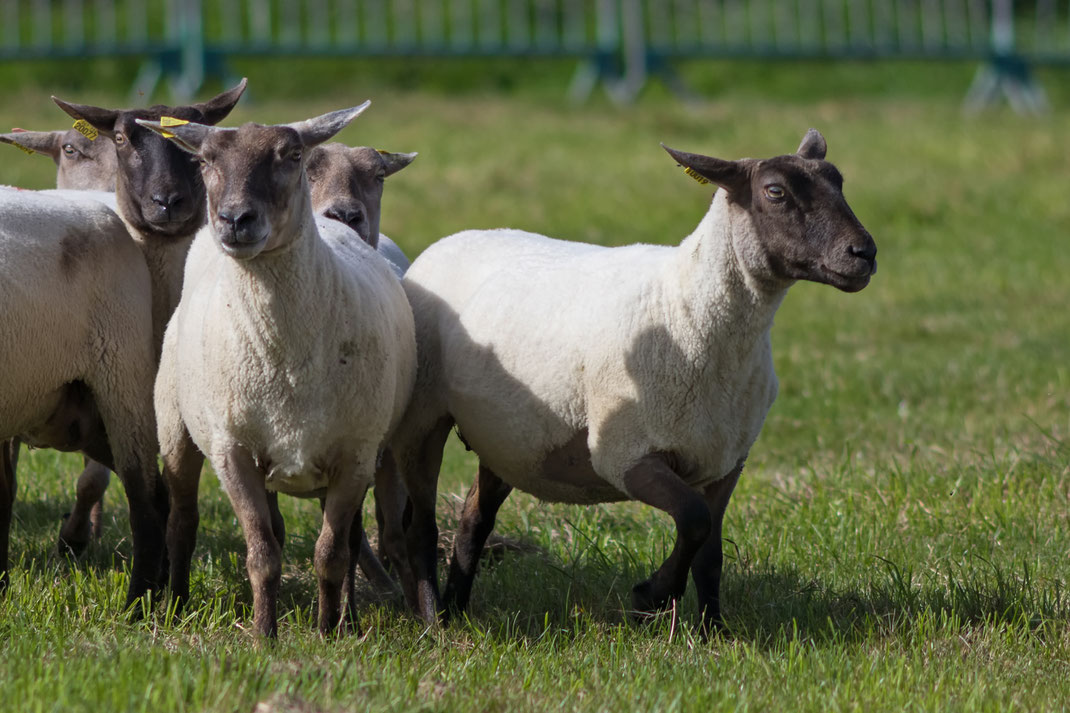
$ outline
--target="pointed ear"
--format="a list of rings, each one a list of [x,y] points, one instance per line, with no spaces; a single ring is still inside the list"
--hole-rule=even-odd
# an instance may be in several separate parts
[[[378,152],[384,162],[386,169],[386,176],[392,175],[404,168],[412,162],[418,154],[416,152],[408,153],[394,153],[379,150]]]
[[[736,192],[749,185],[749,173],[742,162],[719,159],[702,155],[678,151],[661,144],[664,149],[692,176],[697,175],[702,178],[714,183],[732,193]]]
[[[247,87],[247,78],[243,78],[236,86],[203,103],[193,105],[192,108],[200,112],[204,119],[203,124],[215,125],[226,117],[234,107]]]
[[[170,139],[181,148],[190,153],[199,154],[202,143],[212,133],[222,131],[231,131],[235,129],[224,129],[192,122],[179,125],[164,126],[158,121],[135,119],[136,123],[155,132],[166,138]]]
[[[0,134],[0,143],[12,144],[34,152],[50,156],[53,160],[58,162],[62,145],[62,141],[65,131],[52,131],[48,132],[19,130],[12,133]]]
[[[804,137],[796,153],[802,158],[811,159],[824,159],[827,151],[827,145],[825,139],[817,130],[810,128]]]
[[[320,144],[333,137],[344,128],[370,105],[370,100],[356,107],[337,111],[306,120],[285,125],[297,131],[305,148],[310,148]]]
[[[110,138],[114,137],[114,126],[119,114],[119,110],[108,109],[87,105],[68,103],[52,95],[52,100],[62,109],[74,119],[83,119],[99,131]]]

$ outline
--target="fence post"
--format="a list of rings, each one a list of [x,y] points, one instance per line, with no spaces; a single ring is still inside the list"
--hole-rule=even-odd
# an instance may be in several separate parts
[[[618,0],[597,0],[595,7],[595,47],[591,56],[581,61],[575,72],[567,94],[573,102],[580,103],[588,99],[599,82],[613,83],[619,77],[620,29],[620,17],[618,11]]]
[[[1014,111],[1020,114],[1037,114],[1045,112],[1048,107],[1046,96],[1042,88],[1034,81],[1029,64],[1016,50],[1016,37],[1014,21],[1014,0],[992,0],[990,18],[991,31],[990,38],[991,55],[988,62],[979,69],[964,101],[964,108],[967,112],[975,113],[996,102],[999,96],[1004,96]]]

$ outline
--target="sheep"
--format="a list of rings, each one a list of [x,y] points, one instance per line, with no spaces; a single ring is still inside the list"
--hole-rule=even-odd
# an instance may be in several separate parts
[[[395,242],[379,232],[383,185],[384,179],[402,169],[414,160],[416,153],[397,153],[381,151],[367,147],[349,147],[336,142],[315,147],[308,157],[307,172],[315,212],[348,225],[389,262],[400,278],[411,263]]]
[[[81,190],[114,191],[117,166],[114,147],[111,142],[87,131],[92,139],[72,127],[64,131],[30,131],[16,130],[11,133],[0,134],[0,142],[15,145],[26,151],[49,156],[57,166],[56,188]]]
[[[391,443],[414,509],[407,539],[420,591],[418,614],[428,622],[466,608],[479,555],[499,508],[513,486],[548,501],[586,503],[637,500],[671,514],[677,528],[676,546],[657,572],[632,589],[632,606],[639,615],[659,611],[684,594],[689,567],[695,582],[704,632],[720,628],[721,523],[726,505],[777,391],[769,338],[773,317],[789,286],[799,279],[827,283],[850,293],[865,288],[876,268],[874,241],[844,201],[840,172],[825,160],[825,138],[811,129],[794,155],[731,161],[666,149],[693,177],[720,187],[703,221],[678,247],[639,245],[612,248],[562,241],[514,230],[467,231],[442,239],[417,258],[403,280],[417,322],[418,376],[413,398]],[[464,443],[480,457],[477,480],[466,499],[455,542],[442,608],[435,576],[437,532],[434,516],[436,483],[443,444],[454,423]]]
[[[6,135],[3,140],[56,156],[52,147],[59,146],[65,157],[58,160],[57,187],[62,190],[42,192],[73,199],[93,198],[117,211],[134,241],[140,246],[152,277],[152,285],[143,298],[153,306],[153,343],[158,353],[166,324],[178,300],[185,256],[194,235],[204,221],[204,192],[199,173],[184,152],[134,122],[134,118],[187,117],[214,124],[226,117],[244,91],[247,82],[243,79],[237,86],[206,102],[180,107],[155,106],[147,109],[117,110],[68,103],[53,97],[54,101],[71,116],[92,126],[99,135],[92,141],[74,128],[66,132],[22,132]],[[76,502],[60,531],[59,550],[79,555],[101,528],[101,502],[110,478],[108,469],[99,463],[88,462],[77,482]],[[67,144],[83,157],[76,161],[65,153]],[[17,453],[17,444],[7,444],[7,448]],[[16,459],[12,457],[12,479]],[[102,192],[109,187],[116,193]]]
[[[134,555],[126,603],[128,607],[158,585],[163,549],[163,511],[167,501],[157,471],[154,415],[151,403],[155,366],[149,294],[150,278],[143,256],[114,212],[91,198],[0,189],[0,271],[0,302],[7,317],[0,326],[0,360],[5,366],[0,392],[0,438],[6,439],[0,459],[0,589],[7,583],[9,533],[15,490],[15,453],[10,439],[17,438],[31,445],[79,451],[115,469],[122,480],[129,503]]]
[[[341,590],[347,589],[350,615],[355,607],[352,558],[359,543],[360,506],[375,469],[376,458],[407,403],[415,377],[415,344],[411,312],[400,284],[390,269],[356,233],[336,221],[314,218],[304,168],[306,151],[335,135],[369,105],[365,104],[289,125],[218,129],[194,123],[168,128],[175,142],[202,160],[208,199],[209,224],[198,234],[190,251],[181,301],[166,332],[155,391],[159,438],[171,503],[167,534],[171,592],[178,607],[189,598],[189,574],[197,526],[197,490],[203,454],[208,456],[233,505],[247,540],[247,568],[253,588],[255,629],[264,637],[277,637],[276,601],[281,574],[280,552],[268,506],[268,491],[325,498],[323,527],[316,545],[315,566],[319,581],[319,630],[328,635],[341,621]],[[142,125],[163,132],[160,122],[141,121]]]
[[[385,178],[401,170],[413,161],[418,154],[388,152],[366,147],[351,147],[338,143],[327,143],[316,147],[309,152],[306,169],[314,212],[347,225],[386,259],[400,279],[411,263],[395,243],[379,231],[382,195]],[[388,518],[383,513],[384,505],[395,513],[402,513],[407,496],[396,474],[392,454],[386,450],[376,471],[376,511],[380,534],[378,559],[372,552],[366,537],[362,535],[359,562],[362,572],[381,590],[393,589],[393,581],[383,568],[380,558],[397,566],[405,561],[403,534],[390,528],[391,522],[400,522],[400,517]]]

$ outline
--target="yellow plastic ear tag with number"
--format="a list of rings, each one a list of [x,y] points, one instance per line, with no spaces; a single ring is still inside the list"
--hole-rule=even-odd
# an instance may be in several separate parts
[[[706,185],[710,183],[710,180],[706,178],[699,174],[690,167],[684,167],[685,173],[702,185]]]
[[[86,121],[82,119],[80,119],[73,123],[73,128],[87,138],[92,141],[96,140],[99,135],[98,130]]]
[[[166,127],[182,126],[191,123],[187,120],[185,120],[167,116],[163,116],[160,120],[161,126]],[[166,138],[171,138],[175,135],[170,132],[163,131],[159,133]]]
[[[12,142],[12,145],[29,155],[35,155],[36,151],[28,147],[22,145],[16,142]]]

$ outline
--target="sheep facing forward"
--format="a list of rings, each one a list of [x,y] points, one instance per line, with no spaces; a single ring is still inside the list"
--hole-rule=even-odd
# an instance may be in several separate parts
[[[646,245],[607,248],[508,230],[463,232],[437,242],[416,259],[403,281],[415,315],[419,362],[414,397],[391,443],[414,508],[407,541],[420,592],[419,614],[430,623],[442,612],[435,574],[437,537],[434,510],[441,451],[452,424],[480,460],[477,480],[467,497],[457,533],[445,596],[448,611],[466,607],[478,558],[502,502],[514,486],[545,500],[578,503],[638,500],[671,514],[677,528],[676,547],[656,572],[632,591],[635,612],[655,612],[684,594],[689,568],[695,581],[704,631],[720,626],[721,523],[729,498],[778,389],[769,345],[773,317],[788,288],[798,279],[827,283],[847,292],[863,289],[876,269],[876,245],[844,200],[840,172],[824,160],[827,144],[811,129],[794,155],[732,161],[667,150],[687,171],[721,187],[697,229],[677,247]]]
[[[323,526],[315,550],[315,568],[319,581],[319,629],[326,634],[339,624],[344,579],[351,615],[355,606],[352,573],[360,536],[360,507],[380,451],[407,403],[415,377],[415,346],[411,313],[402,288],[388,265],[346,225],[314,217],[304,168],[306,151],[335,135],[368,105],[359,107],[284,126],[245,125],[237,129],[218,129],[193,123],[165,129],[154,121],[142,125],[174,134],[174,141],[203,160],[210,219],[191,247],[181,301],[166,333],[155,393],[159,437],[171,502],[167,536],[172,594],[179,602],[188,599],[190,567],[197,528],[197,489],[203,452],[211,460],[245,533],[256,630],[269,637],[277,634],[276,603],[281,574],[280,546],[274,535],[267,490],[325,498]]]

